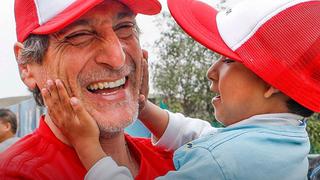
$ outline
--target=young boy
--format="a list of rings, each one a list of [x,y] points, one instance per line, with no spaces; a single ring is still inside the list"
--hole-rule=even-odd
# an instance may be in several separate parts
[[[149,102],[146,103],[139,117],[154,134],[155,145],[165,147],[169,150],[175,150],[174,161],[176,171],[171,171],[163,177],[157,179],[202,179],[271,180],[296,180],[307,179],[309,143],[304,117],[312,115],[314,111],[320,113],[320,1],[292,0],[271,1],[267,0],[244,0],[220,13],[210,6],[195,0],[168,0],[168,5],[173,16],[178,23],[188,34],[211,50],[224,56],[211,66],[207,75],[212,83],[210,87],[213,92],[219,94],[212,99],[216,119],[225,124],[226,128],[212,128],[207,122],[164,111]],[[91,117],[84,109],[82,104],[73,96],[70,100],[76,118],[67,120],[55,119],[56,124],[60,127],[76,148],[82,161],[89,170],[86,179],[113,179],[120,174],[129,179],[133,178],[127,169],[116,165],[113,160],[101,151],[100,145],[96,144],[96,149],[87,150],[84,146],[99,137],[67,132],[68,128],[81,128],[87,132],[97,132],[96,128]],[[43,90],[43,95],[49,109],[54,103],[50,94],[59,94],[62,103],[69,98],[61,83],[58,79],[55,87],[48,87],[48,90]],[[60,104],[68,107],[67,103]],[[145,121],[152,118],[154,121]]]

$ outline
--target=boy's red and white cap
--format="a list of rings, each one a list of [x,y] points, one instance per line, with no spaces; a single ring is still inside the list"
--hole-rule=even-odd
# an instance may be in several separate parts
[[[100,3],[105,0],[15,0],[15,12],[16,26],[17,38],[19,42],[23,42],[30,34],[49,34],[60,30],[77,19],[78,18]],[[158,14],[161,10],[161,4],[156,0],[117,0],[130,8],[135,14],[139,13],[149,15]]]
[[[168,5],[173,17],[182,28],[197,41],[213,51],[235,60],[239,61],[259,76],[268,83],[275,87],[302,105],[316,112],[320,112],[320,0],[244,0],[219,12],[211,6],[196,0],[168,0]]]

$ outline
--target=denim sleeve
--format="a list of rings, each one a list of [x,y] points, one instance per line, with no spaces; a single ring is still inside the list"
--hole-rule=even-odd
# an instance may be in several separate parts
[[[105,157],[101,159],[87,172],[87,173],[84,179],[87,180],[104,180],[108,179],[117,180],[132,180],[134,179],[129,171],[130,170],[123,166],[119,166],[115,163],[111,157]]]
[[[208,133],[213,133],[217,132],[217,128],[212,127],[209,122],[199,119],[186,117],[182,114],[178,113],[172,113],[168,111],[167,111],[169,115],[169,122],[167,127],[164,133],[160,139],[157,139],[152,136],[152,141],[154,146],[160,147],[166,150],[170,151],[174,151],[183,145],[202,136],[207,134]]]
[[[195,148],[187,151],[190,151],[187,153],[183,153],[183,155],[178,154],[174,155],[176,156],[174,160],[175,166],[177,170],[175,171],[169,171],[165,176],[159,177],[158,176],[157,180],[167,180],[172,179],[176,180],[195,179],[206,179],[225,180],[226,178],[222,168],[220,166],[213,156],[211,152],[204,148]]]

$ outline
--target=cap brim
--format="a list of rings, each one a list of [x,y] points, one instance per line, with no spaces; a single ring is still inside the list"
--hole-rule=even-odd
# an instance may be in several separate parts
[[[121,2],[126,5],[131,9],[137,14],[154,15],[160,13],[162,7],[158,0],[118,0]]]
[[[49,34],[60,30],[70,24],[90,10],[105,0],[78,0],[70,6],[53,18],[44,24],[32,31],[32,33],[37,34]],[[133,0],[135,1],[129,0],[120,0],[118,1],[128,6],[133,12],[137,14],[139,13],[149,15],[158,14],[161,10],[161,4],[156,0]]]
[[[216,18],[218,11],[212,7],[200,1],[192,0],[168,0],[168,6],[171,13],[173,17],[186,33],[187,33],[195,40],[211,50],[229,58],[236,60],[241,61],[241,58],[228,47],[224,42],[221,37],[217,27]]]

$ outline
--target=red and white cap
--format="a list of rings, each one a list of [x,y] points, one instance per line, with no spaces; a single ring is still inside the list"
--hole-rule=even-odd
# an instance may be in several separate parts
[[[71,23],[94,7],[105,0],[15,0],[15,12],[16,26],[17,38],[19,42],[23,42],[30,34],[49,34],[60,30],[66,26]],[[156,0],[117,0],[130,8],[135,14],[139,13],[149,15],[158,14],[161,10],[161,4]]]
[[[168,0],[168,5],[172,15],[180,26],[191,36],[197,41],[213,51],[242,63],[265,81],[278,89],[302,105],[316,112],[320,112],[320,0],[243,0],[230,7],[226,7],[225,10],[219,12],[211,6],[196,0]]]

